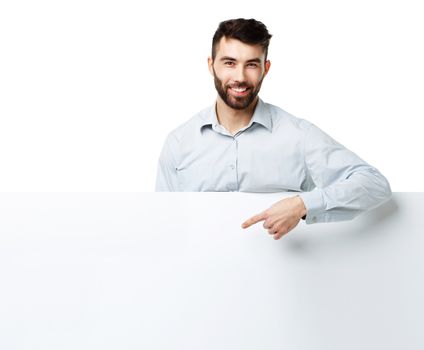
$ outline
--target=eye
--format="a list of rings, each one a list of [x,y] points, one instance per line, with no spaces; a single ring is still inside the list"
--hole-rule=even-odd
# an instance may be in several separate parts
[[[228,66],[232,66],[234,63],[235,62],[229,61],[225,61],[224,64]]]
[[[252,68],[256,68],[257,66],[257,64],[255,63],[252,63],[248,64],[248,67]]]

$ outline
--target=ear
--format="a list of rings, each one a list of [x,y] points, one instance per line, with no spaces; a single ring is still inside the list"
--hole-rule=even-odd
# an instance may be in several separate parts
[[[271,61],[269,60],[268,59],[265,63],[265,69],[264,76],[267,75],[267,74],[269,70],[271,65]]]
[[[214,76],[213,71],[213,61],[211,57],[209,55],[208,60],[208,68],[211,75]]]

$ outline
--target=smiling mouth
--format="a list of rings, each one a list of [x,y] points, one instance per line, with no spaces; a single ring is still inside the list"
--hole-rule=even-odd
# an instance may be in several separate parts
[[[229,87],[229,88],[233,93],[233,94],[237,96],[241,96],[246,95],[250,88],[244,87]]]

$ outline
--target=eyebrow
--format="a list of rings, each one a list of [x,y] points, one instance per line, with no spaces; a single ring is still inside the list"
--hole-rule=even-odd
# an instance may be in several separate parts
[[[221,58],[220,61],[237,61],[236,59],[228,56],[225,56]],[[257,63],[261,63],[261,59],[259,58],[253,58],[255,59],[251,59],[247,60],[247,63],[255,62]]]

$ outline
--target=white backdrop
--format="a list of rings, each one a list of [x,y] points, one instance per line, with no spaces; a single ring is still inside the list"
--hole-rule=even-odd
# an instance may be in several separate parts
[[[311,121],[377,168],[389,179],[393,191],[423,191],[420,169],[421,151],[424,147],[419,126],[423,114],[424,49],[421,41],[424,28],[419,1],[390,1],[362,0],[351,3],[336,1],[260,1],[167,2],[115,1],[1,1],[0,6],[0,191],[153,191],[157,159],[166,134],[198,111],[214,102],[215,90],[206,65],[213,33],[220,21],[235,17],[255,18],[264,22],[273,36],[270,47],[271,70],[264,82],[260,96],[266,101],[277,105],[294,115]]]

